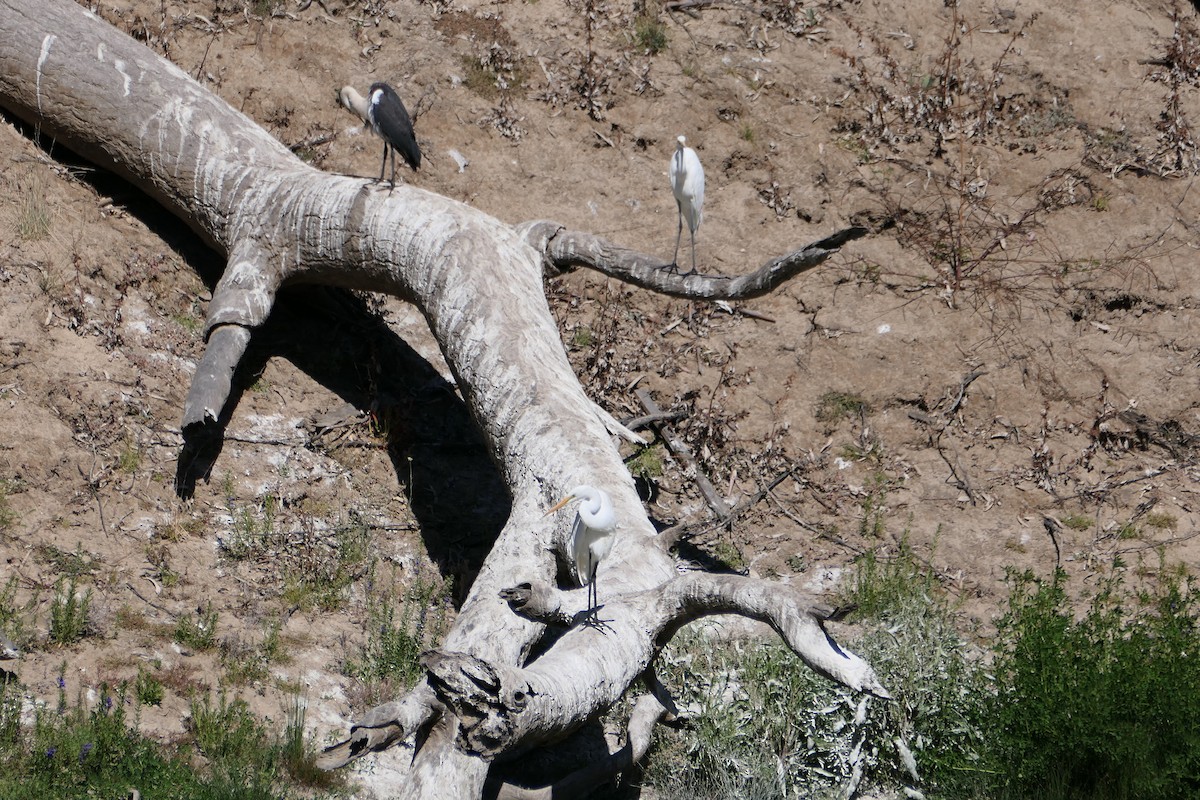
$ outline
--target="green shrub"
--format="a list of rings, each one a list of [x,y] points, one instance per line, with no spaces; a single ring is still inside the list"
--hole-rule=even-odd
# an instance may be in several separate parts
[[[52,643],[63,645],[71,644],[83,638],[88,632],[88,618],[92,593],[90,588],[82,595],[78,594],[76,578],[73,573],[68,580],[65,587],[61,578],[56,582],[50,610],[51,615],[49,637]]]
[[[18,518],[16,513],[11,508],[8,500],[9,495],[13,493],[12,484],[9,480],[0,479],[0,531],[4,531],[11,527],[16,523]]]
[[[0,590],[0,633],[6,636],[22,648],[28,646],[30,637],[27,632],[25,622],[25,615],[21,607],[16,605],[16,592],[18,584],[17,576],[13,575],[8,579]],[[28,611],[36,602],[36,596],[25,606],[24,611]]]
[[[212,779],[194,771],[182,758],[139,734],[128,719],[131,709],[136,722],[138,706],[130,700],[123,686],[115,693],[102,685],[94,708],[66,704],[66,680],[59,674],[60,709],[39,708],[30,724],[20,724],[20,695],[15,689],[0,683],[0,796],[8,800],[77,800],[126,797],[133,787],[144,796],[169,800],[265,800],[276,797],[265,788],[248,788],[258,780],[253,764],[241,764],[242,773],[233,779]]]
[[[208,761],[210,767],[215,774],[233,779],[248,764],[254,764],[259,775],[255,783],[268,787],[275,776],[278,754],[273,745],[274,741],[267,730],[252,714],[247,703],[239,698],[230,699],[223,689],[214,702],[207,696],[191,700],[189,728],[200,750]]]
[[[1015,577],[1008,612],[1000,621],[995,671],[1003,687],[995,702],[995,763],[1006,765],[1002,796],[1100,800],[1126,798],[1168,800],[1200,797],[1200,671],[1196,661],[1200,646],[1196,602],[1183,577],[1168,578],[1155,593],[1136,597],[1124,590],[1118,574],[1106,579],[1082,618],[1075,620],[1064,588],[1065,576],[1060,570],[1049,582],[1038,581],[1028,573]]]
[[[445,610],[435,584],[420,581],[407,593],[399,619],[390,595],[386,591],[371,596],[367,618],[367,641],[356,658],[347,659],[345,673],[358,679],[364,686],[366,699],[371,703],[379,701],[387,690],[410,686],[423,674],[419,662],[419,655],[440,637],[446,621]],[[374,583],[373,574],[368,583]]]
[[[731,642],[723,648],[695,637],[685,637],[665,650],[661,675],[688,711],[689,725],[684,734],[666,734],[661,762],[651,761],[647,780],[667,790],[665,797],[833,797],[870,787],[952,788],[979,767],[989,684],[953,626],[954,614],[931,573],[920,565],[910,549],[904,546],[895,558],[885,561],[868,556],[857,565],[849,601],[857,603],[872,632],[849,645],[872,664],[895,700],[886,702],[852,692],[809,670],[789,649],[777,643]],[[914,755],[922,782],[916,782],[903,765],[902,747]]]
[[[163,684],[153,676],[140,668],[135,683],[135,691],[137,699],[140,705],[160,706],[164,698],[165,692]]]
[[[655,55],[664,50],[668,44],[668,39],[666,27],[657,17],[651,14],[642,14],[634,19],[634,43],[637,49],[649,55]]]
[[[210,602],[202,612],[198,612],[195,618],[191,616],[180,617],[177,622],[173,637],[177,643],[199,650],[207,650],[213,648],[216,642],[216,632],[219,615]]]

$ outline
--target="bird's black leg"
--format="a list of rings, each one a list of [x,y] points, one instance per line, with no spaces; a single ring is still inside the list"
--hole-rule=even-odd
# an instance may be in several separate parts
[[[694,230],[690,230],[691,245],[692,265],[692,270],[683,277],[685,277],[696,274],[697,270],[696,267],[696,260]]]
[[[606,623],[607,621],[599,618],[599,611],[601,607],[598,601],[598,587],[596,576],[598,564],[594,564],[590,580],[588,584],[588,609],[583,615],[583,625],[599,629],[603,631],[612,629]]]
[[[385,141],[383,148],[383,160],[381,164],[381,168],[380,175],[377,182],[381,182],[383,181],[388,155],[389,146]]]
[[[664,267],[668,272],[674,273],[678,273],[678,266],[677,261],[678,251],[680,243],[683,223],[682,207],[677,200],[678,218],[677,238],[674,253],[671,264]]]
[[[396,151],[393,146],[391,149],[391,181],[390,179],[391,186],[389,191],[393,190],[395,186],[395,163]]]

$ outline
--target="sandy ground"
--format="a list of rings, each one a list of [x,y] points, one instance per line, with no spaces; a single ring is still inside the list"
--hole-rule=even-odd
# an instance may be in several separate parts
[[[1194,277],[1197,230],[1196,153],[1177,122],[1200,118],[1195,74],[1163,81],[1178,12],[1184,53],[1196,24],[1191,5],[1166,3],[968,2],[729,3],[657,14],[666,48],[649,55],[630,7],[597,6],[590,117],[580,89],[587,45],[582,4],[403,2],[268,4],[131,1],[99,4],[103,17],[152,46],[324,170],[374,177],[381,146],[334,101],[337,87],[389,80],[407,100],[425,156],[421,172],[404,178],[515,223],[545,217],[668,258],[677,220],[665,173],[676,135],[685,134],[705,165],[708,188],[697,254],[704,272],[740,273],[844,226],[863,213],[896,215],[898,223],[765,298],[718,309],[661,298],[594,275],[574,274],[547,287],[568,348],[589,391],[618,417],[640,414],[633,384],[690,413],[679,427],[721,492],[733,502],[792,472],[728,534],[700,535],[681,556],[829,588],[862,551],[892,554],[904,538],[962,603],[964,634],[986,638],[1011,568],[1048,576],[1058,561],[1080,598],[1119,562],[1136,583],[1180,563],[1196,569],[1200,338]],[[168,697],[142,721],[163,737],[181,732],[188,690],[218,685],[233,654],[253,652],[276,623],[289,658],[241,687],[258,712],[278,720],[297,687],[309,696],[315,736],[336,735],[367,700],[342,665],[365,642],[364,621],[372,592],[432,583],[449,604],[463,596],[506,502],[418,314],[395,300],[292,292],[252,345],[222,451],[186,499],[178,495],[181,405],[201,349],[201,324],[220,263],[181,225],[131,189],[7,118],[0,125],[0,474],[3,488],[0,579],[14,578],[28,654],[14,669],[32,696],[53,698],[60,663],[79,688],[131,678],[141,666],[164,678]],[[294,587],[324,580],[340,528],[366,525],[375,571],[353,573],[338,603],[317,604]],[[72,566],[92,592],[92,636],[66,648],[46,641],[55,582]],[[666,522],[703,519],[708,512],[692,481],[660,450],[664,469],[652,515]],[[196,653],[171,642],[176,622],[211,603],[219,615],[220,649]],[[955,78],[942,102],[906,103],[948,70]],[[240,559],[229,553],[248,539],[264,544]]]

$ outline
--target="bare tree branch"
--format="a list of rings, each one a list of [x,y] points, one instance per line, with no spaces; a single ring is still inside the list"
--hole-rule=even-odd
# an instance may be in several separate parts
[[[681,275],[668,269],[661,259],[622,247],[592,234],[569,230],[552,221],[535,221],[518,226],[518,231],[532,247],[542,254],[547,275],[552,277],[584,267],[659,293],[694,300],[733,300],[753,298],[768,294],[792,278],[816,267],[846,244],[871,232],[867,227],[855,226],[843,229],[819,241],[772,260],[750,274],[737,276],[695,274]]]

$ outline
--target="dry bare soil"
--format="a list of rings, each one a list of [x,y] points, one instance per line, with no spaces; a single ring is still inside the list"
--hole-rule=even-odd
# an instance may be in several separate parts
[[[677,220],[665,173],[677,134],[685,134],[706,167],[707,193],[697,252],[703,272],[742,273],[867,215],[896,221],[766,298],[716,307],[663,298],[592,274],[575,274],[547,286],[572,359],[591,394],[620,418],[641,414],[634,387],[688,414],[677,426],[719,491],[734,503],[787,475],[728,530],[701,528],[680,558],[831,590],[860,553],[892,554],[905,539],[962,604],[964,635],[984,638],[1006,595],[1006,570],[1065,571],[1078,598],[1117,567],[1135,584],[1177,564],[1197,567],[1200,327],[1196,321],[1197,147],[1187,124],[1200,118],[1200,48],[1192,6],[1173,2],[785,2],[606,3],[562,2],[107,0],[93,6],[104,18],[168,58],[324,170],[374,177],[381,145],[334,101],[340,85],[390,81],[413,109],[425,162],[404,179],[515,223],[545,217],[669,259]],[[31,696],[53,698],[61,668],[72,691],[152,672],[168,687],[163,705],[145,711],[144,727],[165,739],[182,732],[189,693],[227,683],[276,721],[297,690],[307,695],[316,739],[343,733],[347,719],[389,690],[346,674],[367,640],[368,610],[419,585],[442,625],[466,590],[506,512],[506,500],[419,315],[398,301],[315,290],[288,294],[253,343],[220,449],[208,462],[182,457],[179,421],[219,260],[149,200],[7,117],[0,128],[0,580],[9,582],[25,657],[12,668]],[[634,466],[660,475],[652,515],[665,523],[706,521],[711,514],[686,471],[659,445]],[[70,573],[92,591],[88,637],[65,647],[47,638],[56,583]],[[216,648],[189,647],[173,641],[181,619],[201,625],[209,606],[217,613]]]

